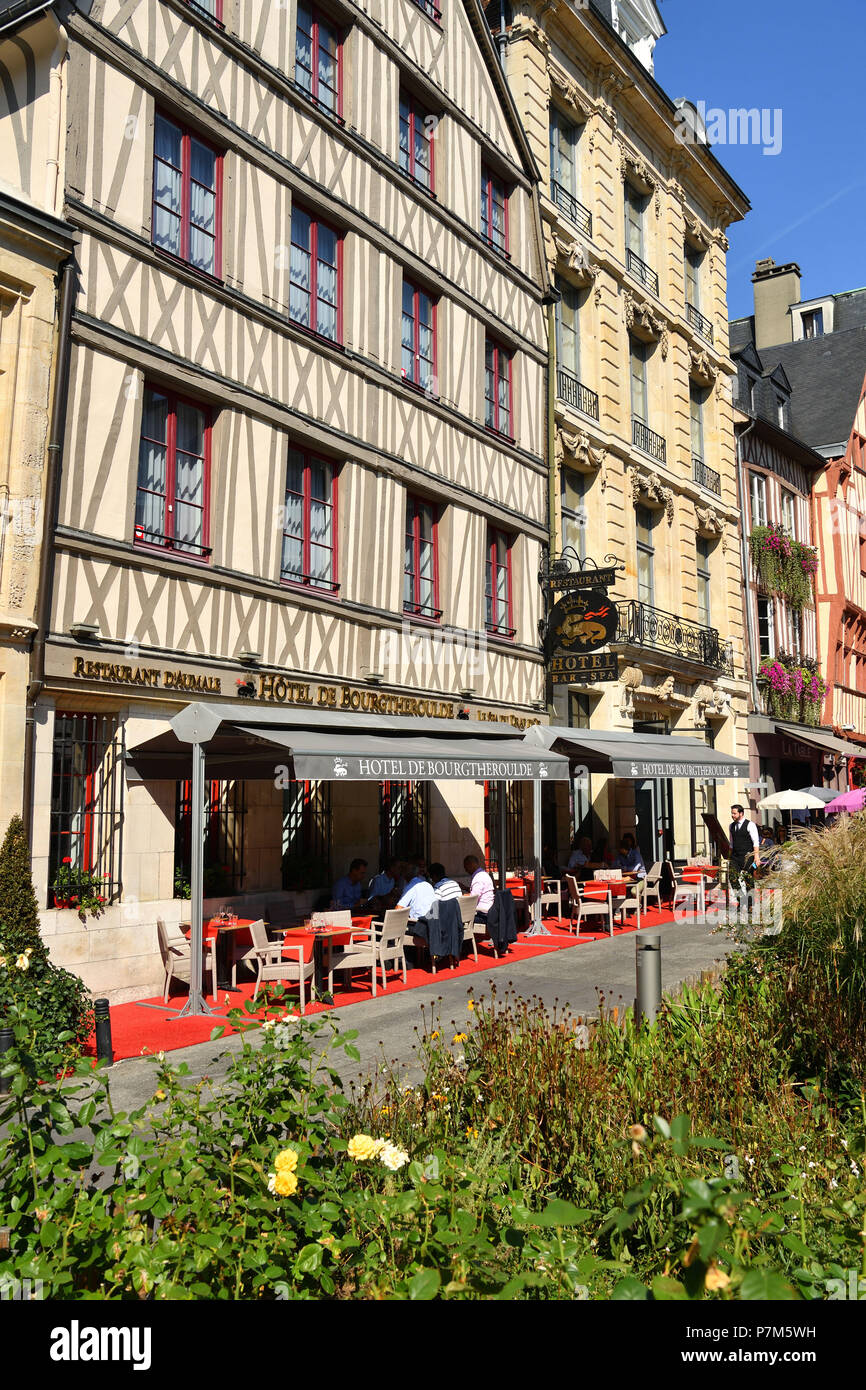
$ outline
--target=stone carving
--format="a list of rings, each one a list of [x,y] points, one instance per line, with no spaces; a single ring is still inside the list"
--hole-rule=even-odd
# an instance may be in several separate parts
[[[706,728],[707,718],[725,718],[732,713],[731,695],[717,686],[702,682],[697,685],[694,692],[693,715],[693,723],[696,728]]]
[[[716,535],[724,537],[725,531],[725,522],[723,516],[711,506],[696,506],[696,513],[698,524],[698,529],[710,535]]]
[[[689,345],[690,375],[705,386],[713,385],[718,375],[718,367],[702,348]]]
[[[548,67],[551,85],[562,101],[576,112],[580,119],[585,121],[590,113],[590,109],[575,79],[551,62]]]
[[[664,505],[669,526],[673,523],[674,511],[674,495],[672,489],[663,483],[658,474],[635,463],[628,463],[633,501],[637,504],[643,495]]]
[[[594,284],[600,272],[599,266],[592,261],[585,247],[575,236],[564,230],[558,229],[550,233],[547,256],[552,276],[560,262],[563,262],[572,273],[573,280],[581,287],[587,287]]]
[[[621,685],[620,714],[626,718],[634,718],[634,699],[635,691],[640,688],[643,682],[643,672],[639,667],[627,666],[620,672],[619,679]]]
[[[532,16],[525,14],[518,14],[513,17],[511,28],[511,41],[514,42],[521,39],[529,40],[547,57],[550,51],[550,40],[542,26]],[[538,7],[539,15],[543,15],[549,6],[545,4]]]
[[[556,431],[554,449],[557,466],[561,467],[565,464],[573,463],[598,470],[601,490],[605,490],[607,483],[606,461],[607,457],[607,449],[594,447],[586,430],[571,431],[559,426]]]
[[[629,331],[636,331],[637,335],[659,342],[662,358],[666,360],[669,348],[669,329],[667,323],[656,312],[651,304],[635,295],[631,290],[624,288],[622,292],[626,326]]]
[[[690,702],[689,697],[679,693],[675,690],[676,679],[673,674],[660,678],[657,684],[644,684],[644,673],[639,667],[627,666],[620,674],[621,693],[620,712],[625,717],[634,718],[636,705],[672,708],[685,708]]]
[[[684,216],[685,228],[687,233],[695,244],[706,250],[709,246],[712,240],[712,234],[697,219],[692,217],[685,211]]]

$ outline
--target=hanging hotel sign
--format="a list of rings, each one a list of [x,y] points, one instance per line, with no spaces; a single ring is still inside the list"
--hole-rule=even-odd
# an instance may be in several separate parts
[[[540,575],[542,583],[552,590],[566,591],[604,589],[612,587],[616,582],[621,566],[613,556],[605,556],[605,564],[601,568],[589,557],[580,558],[573,547],[566,547],[559,556],[551,560],[548,567]]]
[[[547,631],[549,655],[580,655],[592,652],[615,639],[618,623],[617,605],[601,590],[591,589],[567,594],[554,605],[549,616]]]
[[[616,655],[609,652],[596,652],[592,653],[554,655],[550,660],[549,667],[553,684],[589,684],[618,680],[618,664]]]

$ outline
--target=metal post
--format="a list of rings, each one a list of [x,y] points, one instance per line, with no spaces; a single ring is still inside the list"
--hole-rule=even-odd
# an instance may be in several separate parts
[[[189,998],[177,1017],[215,1013],[203,997],[203,849],[205,834],[205,751],[202,742],[194,741],[191,746],[192,760],[191,791],[191,867],[190,878],[191,900],[191,920],[190,941],[191,945]]]
[[[535,892],[532,908],[532,922],[527,935],[551,935],[543,922],[541,914],[542,874],[542,783],[540,779],[533,779],[533,825],[534,879]]]
[[[0,1066],[2,1066],[5,1054],[12,1048],[14,1040],[14,1034],[12,1029],[5,1025],[0,1031]],[[11,1088],[11,1077],[5,1076],[0,1076],[0,1094],[8,1094]]]
[[[499,886],[501,890],[505,890],[506,886],[507,871],[506,867],[507,853],[507,783],[501,780],[498,784],[499,806],[499,821],[498,825],[499,841]]]
[[[102,1061],[106,1061],[109,1066],[113,1064],[113,1050],[109,1003],[108,998],[99,998],[94,1001],[95,1033],[97,1058]]]
[[[660,934],[641,931],[636,934],[636,985],[635,1018],[637,1022],[654,1023],[661,1004],[661,967]]]

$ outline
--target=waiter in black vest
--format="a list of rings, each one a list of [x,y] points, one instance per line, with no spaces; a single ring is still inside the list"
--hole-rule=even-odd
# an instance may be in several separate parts
[[[738,885],[746,866],[760,866],[760,847],[759,834],[756,825],[745,817],[744,808],[741,804],[733,804],[731,808],[732,820],[729,829],[729,838],[731,847],[730,864],[730,878],[733,885]]]

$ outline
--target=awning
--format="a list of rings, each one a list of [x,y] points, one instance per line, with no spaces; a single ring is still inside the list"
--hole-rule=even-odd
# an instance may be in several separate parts
[[[855,758],[863,758],[865,749],[860,745],[842,739],[821,729],[817,729],[800,724],[773,720],[763,715],[750,715],[748,721],[748,731],[752,734],[777,734],[792,738],[823,751]]]
[[[657,735],[624,731],[586,730],[563,726],[537,726],[526,732],[524,743],[537,746],[543,744],[581,764],[591,772],[606,773],[623,779],[678,778],[698,780],[735,780],[749,777],[749,764],[713,748],[700,740],[670,735]]]

